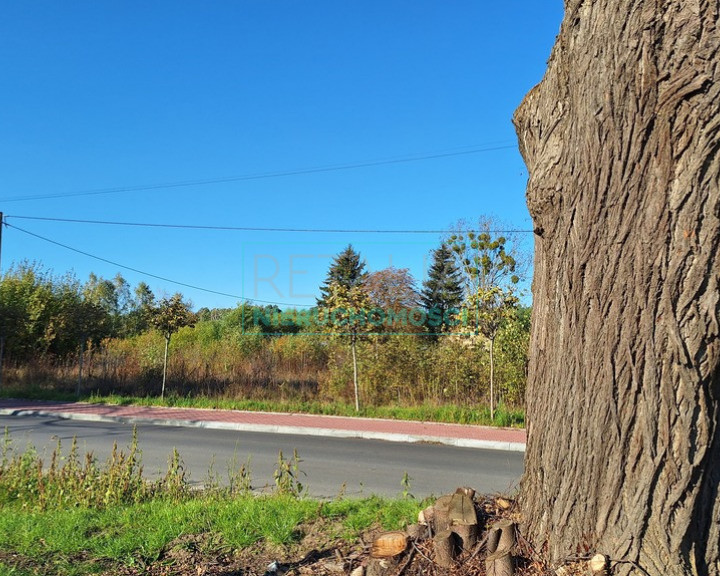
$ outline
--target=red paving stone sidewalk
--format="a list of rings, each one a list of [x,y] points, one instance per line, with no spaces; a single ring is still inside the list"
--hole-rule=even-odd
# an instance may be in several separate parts
[[[375,438],[398,441],[432,441],[463,446],[512,450],[523,450],[526,439],[525,430],[479,426],[410,421],[285,413],[251,412],[245,411],[137,406],[123,406],[96,404],[35,401],[9,399],[0,401],[0,414],[11,415],[30,414],[47,415],[88,420],[106,420],[231,429],[251,431],[306,434],[332,436]]]

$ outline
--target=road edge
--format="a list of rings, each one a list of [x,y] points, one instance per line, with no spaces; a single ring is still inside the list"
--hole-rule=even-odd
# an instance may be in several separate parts
[[[403,443],[432,443],[469,448],[515,452],[525,452],[525,443],[500,441],[396,433],[356,430],[342,430],[327,428],[223,422],[206,420],[199,421],[172,419],[118,416],[108,416],[96,414],[82,414],[50,410],[1,408],[0,416],[35,416],[54,417],[71,420],[98,422],[108,422],[211,429],[266,433],[287,434],[328,437],[372,439]]]

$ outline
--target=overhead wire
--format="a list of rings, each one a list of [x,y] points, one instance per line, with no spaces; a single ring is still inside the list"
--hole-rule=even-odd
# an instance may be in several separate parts
[[[491,146],[480,146],[466,150],[460,150],[420,155],[416,155],[363,162],[339,164],[310,168],[213,178],[188,180],[145,185],[125,186],[70,192],[19,196],[4,198],[0,198],[0,202],[11,202],[99,195],[141,191],[158,190],[196,186],[200,186],[301,175],[322,173],[413,162],[475,154],[494,151],[517,148],[516,143]]]
[[[243,300],[248,303],[252,303],[256,302],[266,304],[271,304],[280,306],[297,307],[306,307],[310,308],[314,305],[304,304],[297,304],[256,299],[250,299],[246,297],[238,295],[210,289],[172,279],[145,271],[110,260],[73,247],[27,230],[4,221],[6,227],[14,229],[36,238],[71,251],[99,261],[146,276],[188,288],[204,292],[236,299]]]
[[[293,228],[271,227],[225,226],[211,225],[179,224],[94,220],[5,214],[5,218],[13,218],[29,220],[118,226],[205,230],[228,231],[262,232],[301,233],[341,233],[364,234],[440,234],[466,232],[465,230],[435,229],[342,229],[320,228]],[[502,230],[498,229],[486,231],[493,234],[532,233],[534,230],[524,229],[508,229]]]
[[[186,229],[257,232],[303,233],[403,234],[454,233],[458,230],[439,230],[360,229],[292,228],[270,227],[224,226],[153,223],[76,219],[5,214],[2,224],[31,236],[74,252],[143,275],[181,286],[209,293],[242,300],[275,305],[313,307],[308,305],[247,298],[243,296],[214,290],[167,278],[104,258],[48,238],[6,222],[8,218],[102,225]],[[473,154],[492,151],[515,148],[515,144],[478,147],[468,149],[387,159],[365,162],[341,164],[321,167],[216,178],[169,182],[151,185],[142,185],[30,196],[19,196],[0,199],[3,202],[84,196],[218,184],[248,180],[253,180],[354,169]],[[532,230],[493,230],[492,233],[531,233]]]

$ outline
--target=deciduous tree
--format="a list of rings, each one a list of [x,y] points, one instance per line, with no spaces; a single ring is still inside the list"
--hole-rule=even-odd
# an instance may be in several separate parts
[[[128,335],[136,335],[141,333],[150,328],[152,312],[155,305],[155,296],[148,284],[141,281],[136,287],[134,291],[134,296],[130,303],[125,322]]]
[[[177,293],[170,297],[162,298],[154,308],[152,314],[152,324],[164,335],[165,343],[161,397],[164,398],[165,389],[169,346],[172,335],[185,326],[193,326],[195,322],[190,303],[184,302],[181,294]]]
[[[465,303],[462,322],[460,328],[466,330],[469,326],[488,340],[490,361],[489,395],[491,420],[495,418],[495,340],[502,324],[512,313],[518,302],[515,287],[520,279],[516,272],[517,262],[507,244],[507,237],[500,235],[494,238],[491,232],[492,220],[481,219],[479,232],[471,231],[450,235],[449,240],[451,249],[455,257],[465,283]]]
[[[106,311],[97,303],[85,298],[79,285],[64,285],[64,294],[58,311],[56,320],[60,322],[64,331],[71,340],[72,344],[79,352],[78,376],[76,388],[76,396],[80,396],[82,385],[85,350],[88,342],[97,343],[105,334],[105,328],[108,324]]]
[[[518,299],[511,286],[504,287],[497,286],[486,289],[480,289],[469,297],[464,311],[466,315],[466,325],[474,327],[477,333],[481,334],[487,339],[489,347],[490,370],[489,377],[490,388],[489,392],[491,420],[494,420],[495,410],[495,343],[498,333],[505,322],[512,318],[518,303]]]
[[[503,324],[497,336],[496,343],[496,378],[500,374],[499,384],[496,388],[500,402],[505,402],[516,407],[524,407],[525,392],[527,380],[527,371],[529,344],[531,307],[518,306]]]
[[[333,282],[328,288],[327,302],[322,311],[325,316],[323,325],[327,331],[336,337],[346,338],[349,342],[351,347],[353,364],[353,379],[355,406],[356,411],[359,411],[359,398],[357,348],[357,341],[362,336],[377,330],[377,328],[368,316],[374,307],[370,298],[362,283],[349,287]]]
[[[447,242],[453,254],[463,282],[466,297],[499,286],[516,285],[525,273],[524,258],[520,251],[517,239],[496,229],[503,227],[490,217],[480,217],[474,227],[461,220],[457,225],[458,232],[452,234],[447,237]]]
[[[119,273],[111,280],[104,279],[91,272],[82,290],[84,300],[97,306],[105,311],[104,325],[103,327],[110,336],[124,335],[124,315],[128,310],[130,299],[130,292],[128,283]]]
[[[363,282],[363,286],[377,312],[381,311],[386,320],[376,327],[375,332],[383,330],[390,332],[399,333],[415,332],[421,329],[409,321],[408,316],[416,312],[419,304],[419,296],[415,287],[415,281],[410,272],[407,268],[389,267],[381,270],[369,273]]]
[[[616,565],[613,573],[625,575],[639,565],[645,574],[718,576],[720,567],[720,231],[720,12],[717,1],[622,0],[566,1],[564,20],[543,81],[528,94],[514,116],[521,150],[529,170],[527,197],[536,235],[532,340],[527,395],[528,440],[522,496],[527,537],[554,562],[579,551],[600,552],[628,563]]]

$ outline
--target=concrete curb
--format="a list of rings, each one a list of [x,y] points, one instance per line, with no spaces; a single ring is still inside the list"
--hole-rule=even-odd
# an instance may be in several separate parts
[[[226,430],[267,433],[290,434],[328,437],[373,439],[394,442],[416,443],[424,442],[479,449],[519,452],[525,452],[525,443],[421,435],[355,430],[342,430],[326,428],[224,422],[208,420],[198,421],[191,420],[133,417],[109,416],[94,414],[84,414],[38,409],[24,409],[2,408],[0,412],[2,416],[37,416],[54,417],[71,420],[98,422],[109,422]]]

